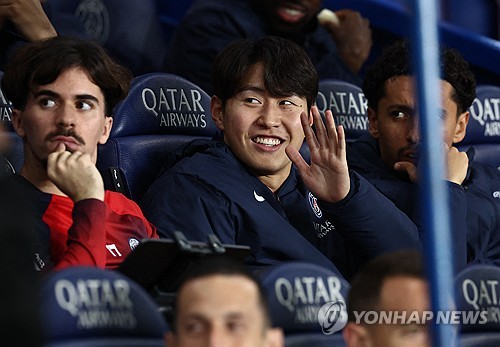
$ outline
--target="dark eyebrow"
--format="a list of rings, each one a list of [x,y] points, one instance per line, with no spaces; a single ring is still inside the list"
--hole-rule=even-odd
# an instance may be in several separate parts
[[[265,93],[266,92],[265,89],[257,86],[247,85],[248,86],[244,86],[239,89],[236,94],[238,94],[247,91],[252,91],[261,93]]]
[[[56,98],[60,98],[59,94],[49,90],[41,90],[35,93],[34,94],[35,99],[36,98],[40,96],[47,96]],[[95,96],[88,94],[79,94],[74,97],[78,100],[91,100],[97,103],[99,103],[99,101]]]

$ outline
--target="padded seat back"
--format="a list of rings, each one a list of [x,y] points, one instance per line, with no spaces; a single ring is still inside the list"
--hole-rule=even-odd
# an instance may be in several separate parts
[[[319,92],[316,100],[316,104],[323,115],[325,111],[329,109],[332,111],[336,125],[343,125],[345,130],[346,137],[346,141],[352,141],[364,134],[368,132],[367,101],[361,89],[357,86],[343,81],[331,79],[320,80],[319,87]]]
[[[261,271],[259,275],[263,286],[267,294],[270,311],[274,326],[283,327],[285,334],[285,346],[301,347],[345,346],[340,330],[344,327],[347,321],[346,300],[350,285],[344,280],[339,278],[331,271],[318,265],[301,262],[288,262]]]
[[[124,275],[114,271],[88,267],[72,267],[53,273],[43,281],[40,294],[42,328],[47,341],[44,347],[120,347],[134,346],[141,347],[164,347],[164,335],[168,331],[168,327],[154,300],[144,289]]]
[[[115,107],[113,127],[109,141],[99,148],[97,165],[104,178],[106,188],[119,191],[136,201],[140,199],[157,175],[167,154],[182,144],[197,138],[210,138],[218,135],[218,131],[212,120],[210,110],[210,97],[201,88],[187,80],[176,75],[165,73],[151,73],[136,77],[132,82],[128,97]]]
[[[455,280],[457,311],[461,312],[470,318],[466,322],[464,317],[459,331],[460,345],[464,347],[475,346],[479,347],[496,346],[500,346],[500,268],[492,265],[480,264],[470,264],[456,276]]]
[[[465,138],[458,144],[458,148],[463,149],[473,146],[475,150],[475,160],[482,163],[487,164],[500,169],[500,87],[489,85],[479,85],[476,89],[477,96],[469,110],[470,116]]]

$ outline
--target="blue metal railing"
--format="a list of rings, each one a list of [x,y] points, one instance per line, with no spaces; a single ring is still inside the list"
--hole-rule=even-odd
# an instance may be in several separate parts
[[[451,249],[451,236],[448,201],[448,193],[443,178],[445,173],[442,133],[442,120],[440,116],[441,95],[439,67],[438,11],[436,0],[412,0],[413,10],[412,54],[415,58],[416,81],[417,85],[422,145],[422,155],[419,164],[419,171],[422,207],[424,212],[424,227],[428,238],[426,243],[425,256],[430,282],[432,310],[436,311],[449,311],[453,309],[454,296],[453,279],[453,265]],[[457,328],[449,324],[433,324],[433,346],[439,347],[450,346],[455,346],[457,342]]]

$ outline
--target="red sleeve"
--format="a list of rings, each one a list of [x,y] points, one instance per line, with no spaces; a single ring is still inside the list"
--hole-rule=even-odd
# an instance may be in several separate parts
[[[62,259],[56,264],[55,269],[61,269],[76,265],[84,266],[96,266],[104,269],[106,262],[106,250],[105,246],[106,242],[106,227],[107,208],[105,203],[97,199],[86,199],[75,203],[72,214],[73,219],[73,223],[68,231],[67,249]]]

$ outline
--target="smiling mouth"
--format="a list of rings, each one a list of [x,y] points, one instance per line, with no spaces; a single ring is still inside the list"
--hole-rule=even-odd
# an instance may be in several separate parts
[[[268,137],[262,137],[258,136],[251,139],[255,143],[263,145],[269,147],[279,146],[283,141],[281,139]]]
[[[301,20],[305,15],[304,11],[300,9],[286,6],[282,6],[284,7],[280,7],[277,11],[278,15],[284,22],[291,23],[295,23]]]

